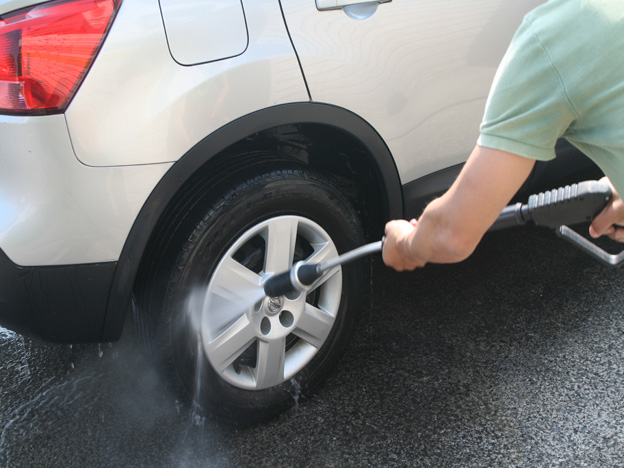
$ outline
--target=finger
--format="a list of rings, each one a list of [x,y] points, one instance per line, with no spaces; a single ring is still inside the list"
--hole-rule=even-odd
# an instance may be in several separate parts
[[[614,230],[613,226],[610,226],[606,229],[602,231],[597,231],[592,221],[592,223],[589,228],[589,233],[592,238],[598,238],[602,236],[609,236],[613,235]]]
[[[618,217],[619,213],[612,200],[607,206],[600,214],[598,214],[591,224],[590,229],[590,234],[594,237],[599,237],[606,234],[608,235],[609,230],[612,226],[618,222]]]
[[[618,242],[624,242],[624,229],[622,228],[616,228],[614,227],[609,234],[607,234],[609,238]]]

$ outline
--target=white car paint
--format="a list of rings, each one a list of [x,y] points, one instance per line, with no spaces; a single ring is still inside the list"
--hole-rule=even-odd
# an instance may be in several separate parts
[[[0,116],[0,207],[2,211],[0,218],[0,245],[7,256],[15,263],[22,266],[60,265],[112,261],[118,259],[130,228],[145,200],[171,164],[93,168],[80,163],[74,156],[64,115],[36,117]]]
[[[249,41],[244,10],[240,0],[196,0],[190,1],[168,0],[159,0],[170,50],[172,55],[177,62],[183,65],[192,65],[229,58],[242,54],[247,47]]]
[[[319,11],[312,0],[284,0],[283,4],[285,16],[314,101],[326,102],[341,106],[363,117],[381,134],[394,156],[402,182],[406,183],[444,168],[464,162],[476,142],[480,122],[490,86],[498,64],[523,15],[543,1],[529,0],[510,2],[506,0],[395,0],[380,5],[374,15],[364,21],[355,20],[341,10]]]
[[[181,66],[169,53],[158,3],[151,0],[124,1],[102,51],[66,113],[69,129],[76,155],[84,164],[93,166],[129,165],[176,161],[198,142],[212,132],[235,119],[260,109],[288,102],[305,101],[309,99],[297,60],[285,28],[278,3],[273,0],[255,0],[244,4],[251,44],[243,54],[229,59],[192,66]]]

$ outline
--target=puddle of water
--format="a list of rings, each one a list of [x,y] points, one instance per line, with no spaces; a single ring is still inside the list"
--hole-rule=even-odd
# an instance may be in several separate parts
[[[107,460],[107,466],[135,466],[126,464],[140,452],[151,458],[144,466],[178,468],[178,460],[169,460],[171,453],[191,453],[188,466],[199,466],[195,461],[194,451],[201,458],[213,460],[212,450],[205,447],[207,438],[214,434],[208,418],[201,411],[175,401],[162,384],[156,373],[138,350],[140,344],[131,331],[126,330],[123,340],[116,344],[61,345],[32,340],[0,327],[0,371],[4,377],[0,381],[0,468],[35,466],[101,466],[101,460]],[[127,444],[136,437],[135,443]],[[71,445],[72,451],[64,450]],[[159,447],[154,454],[154,445]]]
[[[31,372],[28,360],[28,353],[24,338],[20,335],[4,328],[0,327],[0,343],[5,345],[12,349],[10,353],[3,357],[3,361],[2,366],[5,372],[14,370],[16,377],[13,387],[19,386],[23,381],[28,380],[31,376]]]
[[[24,444],[42,435],[52,420],[62,419],[67,412],[77,408],[88,413],[98,400],[97,396],[86,397],[88,393],[83,388],[97,377],[93,375],[86,375],[79,378],[73,378],[62,382],[56,377],[51,377],[45,380],[34,390],[24,389],[24,393],[30,393],[32,396],[7,414],[7,419],[0,433],[0,466],[10,467],[15,466],[12,461],[14,452],[19,452]]]
[[[15,337],[19,336],[18,334],[2,327],[0,327],[0,339],[3,340],[10,340],[15,339]]]

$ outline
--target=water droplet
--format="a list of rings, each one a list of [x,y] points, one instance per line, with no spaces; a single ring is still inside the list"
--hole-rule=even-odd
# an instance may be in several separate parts
[[[194,417],[194,422],[195,426],[202,427],[204,426],[205,421],[205,417],[203,417],[197,414],[195,414]]]
[[[291,378],[290,381],[292,385],[294,390],[293,397],[295,404],[295,409],[298,410],[299,408],[299,400],[301,396],[301,388],[300,384],[295,378]]]

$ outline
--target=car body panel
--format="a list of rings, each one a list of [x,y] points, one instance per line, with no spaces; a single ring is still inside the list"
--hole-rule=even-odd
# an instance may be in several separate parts
[[[395,159],[403,184],[445,168],[464,162],[476,142],[478,130],[489,88],[498,65],[514,32],[525,13],[542,2],[538,0],[525,0],[514,2],[499,0],[468,2],[464,0],[396,0],[381,4],[369,19],[355,20],[342,10],[318,11],[313,0],[282,0],[284,12],[313,100],[319,102],[329,102],[348,109],[364,118],[382,135]]]
[[[75,158],[63,114],[40,117],[0,116],[0,205],[2,212],[0,219],[0,246],[11,261],[21,266],[44,266],[103,262],[117,260],[128,233],[146,198],[171,164],[96,168],[85,166]]]
[[[272,0],[258,0],[244,4],[251,43],[244,54],[233,58],[194,66],[183,66],[174,61],[168,49],[158,3],[151,0],[123,2],[107,39],[97,59],[66,113],[70,134],[76,155],[84,164],[92,166],[131,165],[176,161],[205,136],[235,119],[260,109],[288,102],[307,101],[309,97],[297,60],[284,25],[278,3]]]
[[[160,5],[170,50],[173,57],[177,62],[183,65],[192,65],[229,58],[242,54],[248,46],[248,34],[243,7],[240,0],[159,0]]]

